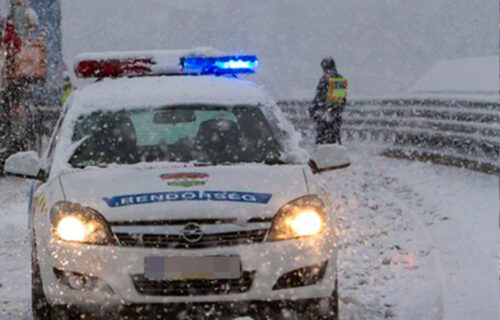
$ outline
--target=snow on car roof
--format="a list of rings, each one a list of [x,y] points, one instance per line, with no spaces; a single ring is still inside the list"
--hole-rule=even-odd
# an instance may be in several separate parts
[[[269,104],[271,100],[262,87],[249,81],[235,78],[208,76],[161,76],[157,77],[144,77],[109,79],[104,79],[76,91],[71,100],[69,114],[84,114],[100,110],[107,110],[130,109],[149,107],[157,107],[175,104],[193,104],[197,103],[234,105],[239,104]]]

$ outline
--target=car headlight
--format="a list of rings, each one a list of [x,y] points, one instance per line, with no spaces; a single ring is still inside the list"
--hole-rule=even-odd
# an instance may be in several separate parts
[[[268,241],[272,241],[292,239],[316,235],[321,233],[324,231],[326,222],[326,210],[324,204],[318,196],[314,195],[308,195],[292,201],[282,207],[274,217],[272,226],[268,237]]]
[[[52,231],[57,238],[64,241],[99,245],[114,244],[115,241],[107,221],[96,211],[92,209],[75,203],[67,202],[58,202],[51,209],[50,215],[52,226]]]

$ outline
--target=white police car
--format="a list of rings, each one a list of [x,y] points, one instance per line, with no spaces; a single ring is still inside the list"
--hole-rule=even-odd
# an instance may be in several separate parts
[[[259,86],[231,75],[237,73],[253,72],[259,61],[253,56],[207,56],[203,52],[130,53],[82,56],[75,69],[80,77],[101,79],[74,92],[64,109],[46,154],[40,160],[34,151],[14,154],[6,161],[6,172],[33,179],[29,210],[32,245],[33,311],[36,319],[72,318],[87,311],[107,319],[114,315],[131,315],[165,319],[167,314],[180,313],[187,317],[215,318],[231,314],[278,319],[290,315],[298,315],[300,319],[338,319],[337,270],[336,205],[317,181],[315,173],[345,167],[350,163],[343,149],[334,145],[320,147],[309,156],[297,144],[297,134],[283,118],[277,107]]]

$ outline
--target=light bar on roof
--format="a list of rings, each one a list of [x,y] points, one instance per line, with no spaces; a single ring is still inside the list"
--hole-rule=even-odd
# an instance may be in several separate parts
[[[147,59],[120,59],[98,60],[83,60],[78,62],[75,67],[75,73],[78,78],[102,78],[111,77],[134,76],[142,76],[152,74],[152,68],[156,63],[151,59],[145,58]]]
[[[201,56],[199,57],[185,57],[180,59],[184,74],[197,74],[202,75],[213,74],[218,75],[229,74],[256,73],[259,63],[257,56],[233,56],[205,57]]]
[[[257,57],[249,55],[241,56],[227,56],[222,53],[209,48],[198,48],[190,50],[170,50],[125,52],[84,53],[77,56],[77,61],[75,65],[75,73],[78,78],[94,78],[92,79],[127,77],[155,76],[170,75],[218,75],[248,73],[255,73],[258,67],[259,62]]]

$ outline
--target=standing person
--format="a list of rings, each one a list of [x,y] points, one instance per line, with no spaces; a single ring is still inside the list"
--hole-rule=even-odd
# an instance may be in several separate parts
[[[2,88],[1,92],[2,100],[2,115],[1,119],[2,125],[2,131],[1,133],[4,138],[0,147],[6,154],[2,157],[6,157],[10,154],[20,150],[18,140],[19,132],[16,127],[17,122],[13,119],[18,118],[20,99],[20,87],[17,82],[13,80],[16,70],[14,61],[16,55],[21,51],[21,39],[15,27],[13,16],[10,15],[6,20],[4,29],[2,35],[2,53],[4,56],[4,61],[1,74],[2,80]]]
[[[63,95],[62,100],[63,104],[66,102],[73,90],[73,87],[69,73],[66,69],[63,73]]]
[[[38,124],[31,120],[32,115],[29,108],[30,104],[28,97],[28,92],[33,79],[27,76],[27,72],[32,72],[35,63],[30,55],[31,51],[29,47],[30,32],[36,29],[39,23],[37,14],[29,5],[28,0],[12,0],[9,16],[7,18],[3,32],[1,42],[4,53],[5,59],[1,76],[2,78],[2,105],[4,114],[3,123],[3,128],[6,146],[3,146],[8,152],[13,153],[25,149],[32,144],[35,139],[33,127]]]
[[[348,84],[348,80],[338,73],[334,59],[330,57],[322,60],[321,65],[323,71],[323,75],[320,79],[313,102],[312,108],[309,110],[311,118],[315,121],[316,127],[316,144],[326,144],[337,143],[341,144],[341,135],[342,113],[345,109]]]

